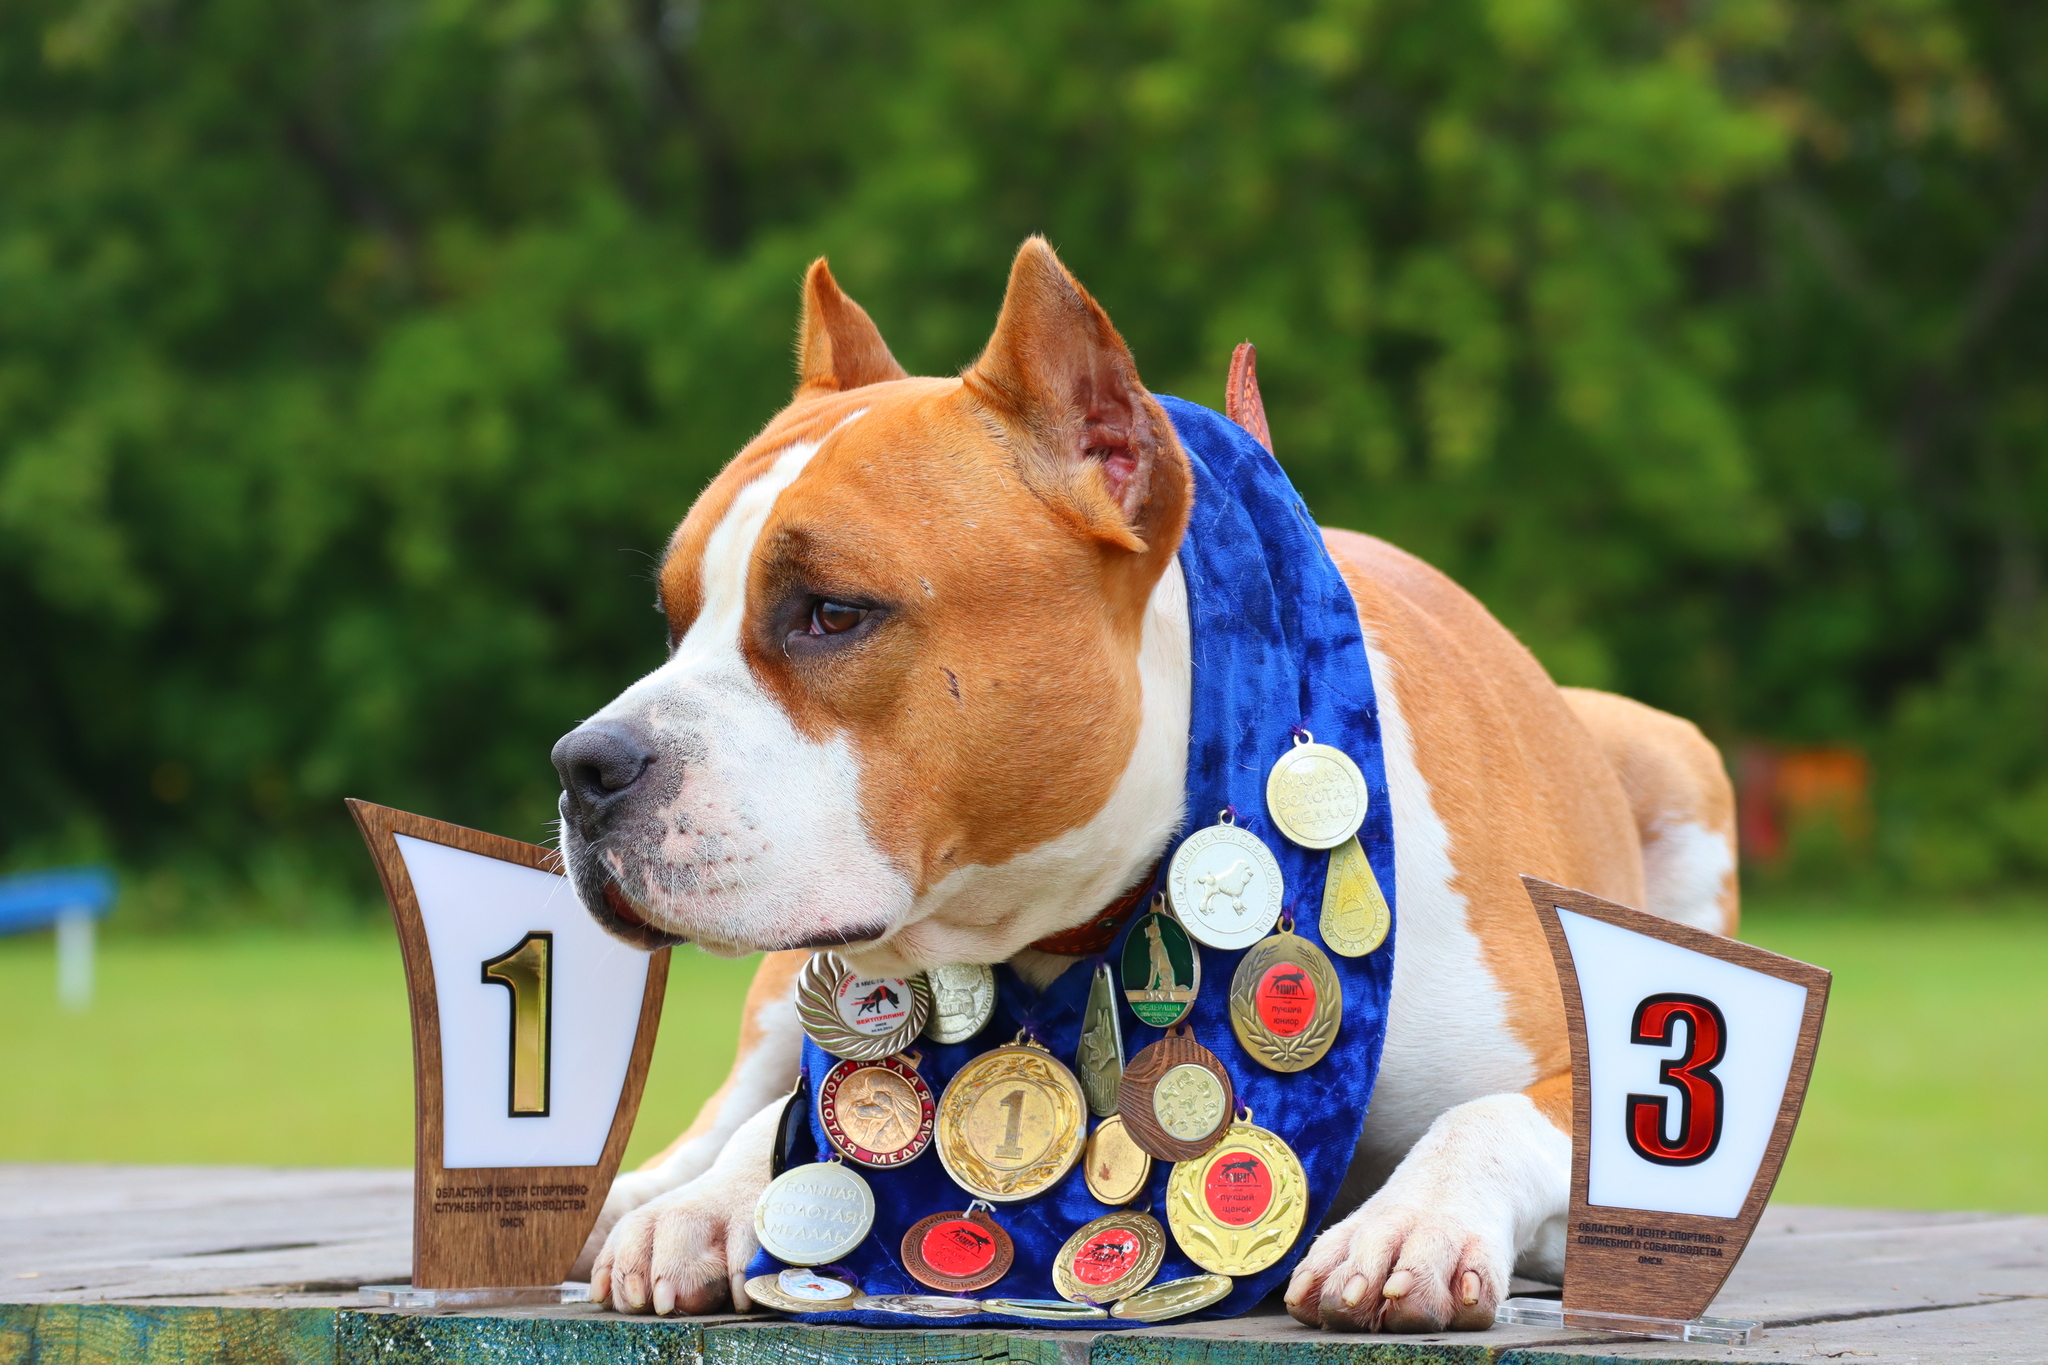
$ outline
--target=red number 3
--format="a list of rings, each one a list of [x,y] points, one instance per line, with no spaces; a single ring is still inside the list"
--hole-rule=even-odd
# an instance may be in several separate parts
[[[1669,1047],[1675,1044],[1676,1023],[1682,1019],[1688,1024],[1686,1054],[1660,1064],[1659,1081],[1678,1090],[1679,1114],[1676,1140],[1666,1140],[1669,1095],[1630,1094],[1627,1098],[1626,1126],[1629,1143],[1637,1154],[1654,1163],[1675,1166],[1695,1165],[1713,1156],[1721,1136],[1724,1110],[1722,1086],[1712,1069],[1725,1056],[1726,1022],[1715,1003],[1694,995],[1670,993],[1646,997],[1635,1010],[1631,1042],[1638,1044]]]

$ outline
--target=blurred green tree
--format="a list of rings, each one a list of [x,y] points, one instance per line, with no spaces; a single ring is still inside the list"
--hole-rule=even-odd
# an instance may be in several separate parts
[[[1891,865],[1944,885],[2048,871],[2048,654],[2038,592],[2048,414],[2035,264],[2048,238],[2041,24],[2026,6],[1946,0],[1300,0],[1248,8],[1205,0],[867,7],[836,0],[330,0],[22,0],[0,20],[0,558],[1,704],[17,719],[0,793],[12,863],[92,853],[257,881],[359,874],[337,798],[351,793],[535,839],[552,811],[551,739],[660,657],[648,567],[696,490],[786,395],[797,276],[823,252],[915,372],[949,372],[985,338],[1015,243],[1042,230],[1118,318],[1152,387],[1215,403],[1230,345],[1255,338],[1281,454],[1322,520],[1388,535],[1470,584],[1565,681],[1617,688],[1697,718],[1716,736],[1860,741],[1878,752]]]

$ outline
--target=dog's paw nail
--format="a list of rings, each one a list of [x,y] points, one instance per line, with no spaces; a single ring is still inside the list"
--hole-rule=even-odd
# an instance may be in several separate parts
[[[603,1304],[609,1296],[610,1284],[609,1269],[601,1268],[593,1272],[590,1287],[590,1298],[593,1303]]]
[[[1461,1278],[1461,1298],[1465,1305],[1475,1305],[1479,1302],[1480,1280],[1476,1272],[1467,1269]]]
[[[1353,1275],[1346,1284],[1342,1297],[1342,1303],[1346,1308],[1354,1307],[1365,1298],[1369,1283],[1363,1275]]]
[[[1411,1272],[1405,1269],[1398,1269],[1388,1277],[1383,1290],[1384,1297],[1391,1299],[1401,1299],[1413,1286],[1414,1278]]]
[[[656,1315],[665,1316],[672,1312],[676,1305],[676,1297],[673,1289],[665,1278],[656,1278],[653,1287],[653,1305]]]
[[[625,1280],[624,1293],[628,1306],[637,1311],[646,1308],[648,1301],[647,1286],[644,1277],[638,1274],[629,1274]]]

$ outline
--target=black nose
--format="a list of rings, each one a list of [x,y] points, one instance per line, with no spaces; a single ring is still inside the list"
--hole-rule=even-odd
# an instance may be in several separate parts
[[[586,724],[567,734],[555,745],[551,756],[566,793],[585,810],[596,811],[615,801],[636,783],[655,757],[649,747],[632,731],[613,724]]]

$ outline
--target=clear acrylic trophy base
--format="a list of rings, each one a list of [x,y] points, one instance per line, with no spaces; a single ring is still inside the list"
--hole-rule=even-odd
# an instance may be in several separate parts
[[[1736,1346],[1750,1345],[1762,1324],[1756,1321],[1705,1317],[1683,1320],[1594,1311],[1566,1309],[1559,1300],[1531,1298],[1510,1298],[1497,1306],[1495,1322],[1500,1325],[1571,1329],[1638,1336],[1652,1339]]]
[[[558,1285],[460,1288],[417,1288],[408,1284],[364,1285],[359,1288],[359,1302],[366,1306],[447,1311],[478,1308],[542,1306],[590,1302],[590,1286],[586,1283],[569,1282]]]

